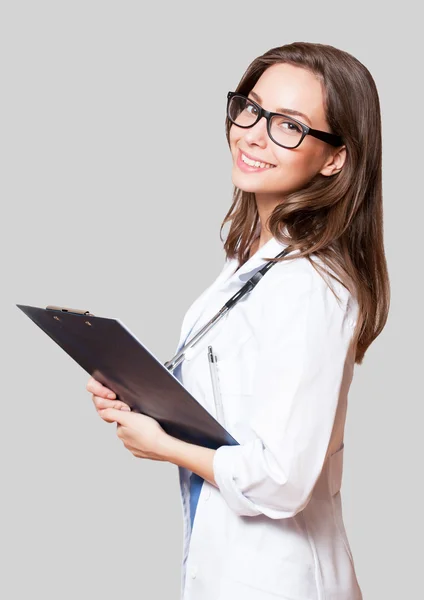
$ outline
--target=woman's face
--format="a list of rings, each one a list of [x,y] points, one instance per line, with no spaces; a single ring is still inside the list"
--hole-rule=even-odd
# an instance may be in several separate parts
[[[234,185],[244,191],[270,195],[281,199],[287,194],[302,188],[319,172],[330,176],[339,165],[333,165],[333,156],[338,153],[335,148],[307,134],[297,149],[287,149],[277,145],[268,137],[266,120],[263,116],[252,128],[244,129],[232,124],[230,130],[230,145],[233,162],[232,178]],[[272,65],[263,74],[247,96],[269,111],[284,113],[287,108],[300,114],[289,113],[296,119],[315,129],[330,131],[325,115],[323,93],[320,81],[307,69],[283,63]],[[241,160],[241,155],[244,151],[249,158],[274,165],[274,168],[254,168],[249,171]]]

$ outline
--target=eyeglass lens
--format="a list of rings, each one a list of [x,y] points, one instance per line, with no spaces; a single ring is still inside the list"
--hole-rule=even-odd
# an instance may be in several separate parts
[[[272,116],[270,124],[270,128],[271,136],[276,143],[288,147],[293,147],[298,144],[303,134],[303,130],[297,122],[286,116]],[[247,99],[237,95],[231,97],[228,107],[228,117],[237,125],[244,127],[251,127],[258,119],[258,108]]]

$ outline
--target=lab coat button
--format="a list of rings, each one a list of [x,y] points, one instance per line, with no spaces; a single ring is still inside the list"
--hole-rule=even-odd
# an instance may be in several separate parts
[[[198,570],[196,566],[193,566],[191,569],[191,570],[190,574],[192,579],[195,579],[197,575],[197,572]]]
[[[204,497],[205,501],[209,500],[209,499],[211,495],[211,489],[209,488],[208,487],[205,491]]]

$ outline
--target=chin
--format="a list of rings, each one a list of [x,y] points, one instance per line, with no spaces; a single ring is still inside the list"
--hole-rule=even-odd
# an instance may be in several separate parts
[[[253,177],[248,174],[244,176],[238,172],[233,174],[232,179],[233,185],[243,191],[248,192],[254,193],[258,192],[262,192],[266,193],[267,191],[261,183],[257,181],[253,181]]]

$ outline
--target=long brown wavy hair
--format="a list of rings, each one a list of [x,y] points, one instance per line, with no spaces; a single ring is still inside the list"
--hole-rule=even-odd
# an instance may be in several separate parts
[[[305,42],[296,42],[268,50],[250,64],[235,90],[247,96],[264,71],[275,63],[287,63],[307,69],[317,76],[323,85],[326,118],[332,132],[341,136],[346,147],[346,160],[340,172],[329,177],[318,174],[301,189],[287,195],[275,208],[266,224],[275,238],[299,253],[275,260],[280,261],[306,257],[321,274],[327,273],[347,288],[356,297],[359,307],[359,314],[352,342],[356,347],[355,362],[361,364],[368,347],[381,332],[387,320],[390,301],[390,286],[383,241],[382,154],[380,103],[375,83],[369,71],[360,61],[348,53],[329,45]],[[258,236],[259,217],[254,193],[244,191],[234,186],[232,204],[221,225],[221,230],[228,221],[231,225],[224,246],[227,258],[237,258],[241,266],[248,259],[251,245]],[[226,118],[225,127],[228,144],[231,122]],[[319,260],[310,260],[313,253]]]

